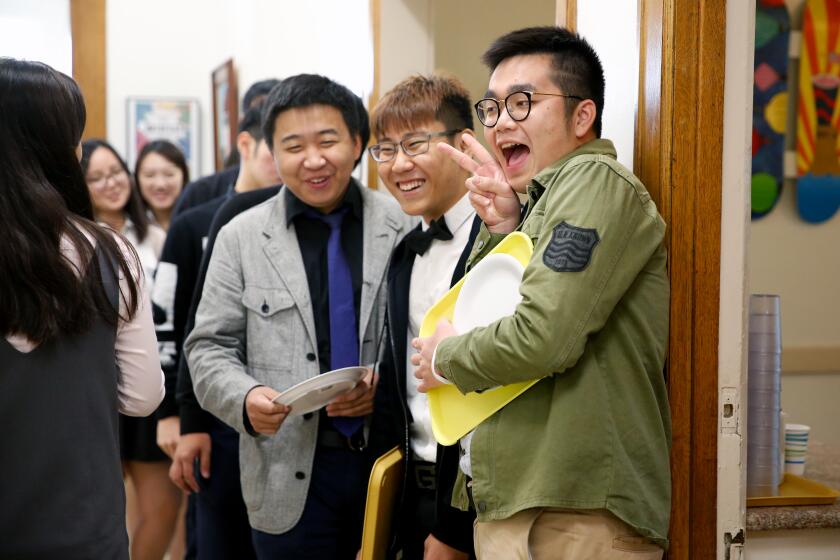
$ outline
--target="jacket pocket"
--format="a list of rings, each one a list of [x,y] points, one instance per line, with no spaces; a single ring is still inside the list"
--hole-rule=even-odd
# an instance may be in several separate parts
[[[245,307],[263,318],[269,318],[281,311],[291,308],[294,304],[294,300],[289,292],[285,290],[270,288],[261,288],[250,286],[246,286],[242,298],[242,302]]]
[[[290,293],[283,289],[246,286],[242,296],[242,304],[247,310],[247,330],[248,364],[254,366],[281,367],[289,367],[292,353],[297,341],[298,332],[304,328],[300,322],[294,300]]]

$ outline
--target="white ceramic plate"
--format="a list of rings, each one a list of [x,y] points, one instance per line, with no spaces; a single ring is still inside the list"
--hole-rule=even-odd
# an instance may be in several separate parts
[[[337,397],[349,391],[366,375],[371,371],[368,367],[349,367],[328,372],[306,380],[283,391],[273,401],[277,403],[291,406],[290,416],[301,415],[321,409]]]
[[[502,253],[496,253],[487,256],[466,276],[453,310],[453,325],[458,333],[465,333],[477,327],[484,326],[504,317],[512,315],[521,299],[519,289],[525,268],[515,257]]]

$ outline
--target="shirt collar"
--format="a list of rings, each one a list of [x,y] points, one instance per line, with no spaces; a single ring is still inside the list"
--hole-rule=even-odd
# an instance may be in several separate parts
[[[476,214],[469,200],[468,194],[466,194],[447,211],[443,215],[444,220],[451,233],[455,234],[463,225]],[[426,220],[421,220],[421,227],[424,232],[429,228],[429,224],[424,221]]]
[[[546,186],[550,184],[557,173],[565,164],[573,158],[580,155],[587,154],[602,155],[613,159],[617,158],[616,150],[611,140],[598,138],[590,141],[580,146],[575,150],[567,154],[542,170],[534,177],[528,187],[529,199],[538,199],[542,192],[546,190]]]
[[[360,220],[363,218],[363,204],[362,195],[359,187],[355,180],[351,178],[348,188],[341,202],[337,208],[345,207],[349,207],[350,213]],[[285,192],[286,220],[286,226],[289,227],[293,222],[295,218],[309,210],[319,211],[300,200],[287,186]]]

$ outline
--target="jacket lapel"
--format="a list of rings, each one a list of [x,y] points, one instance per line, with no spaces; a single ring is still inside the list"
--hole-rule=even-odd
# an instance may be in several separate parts
[[[311,302],[306,274],[294,226],[286,227],[285,204],[285,186],[277,195],[267,221],[264,225],[262,232],[264,253],[292,296],[301,315],[308,335],[313,348],[317,348],[317,342]]]
[[[363,282],[360,306],[359,329],[360,340],[363,341],[380,288],[384,279],[391,251],[395,244],[396,236],[402,225],[396,218],[387,212],[383,203],[376,201],[375,194],[364,187],[359,186],[364,203],[363,244]]]
[[[450,287],[454,286],[464,275],[467,261],[480,228],[482,221],[480,217],[476,215],[473,220],[469,237],[456,265],[451,281]]]
[[[406,382],[407,335],[408,325],[410,284],[414,261],[416,256],[414,252],[406,250],[405,242],[401,242],[394,252],[388,278],[388,307],[390,328],[394,353],[394,368],[397,375],[397,379],[402,391],[405,396]]]

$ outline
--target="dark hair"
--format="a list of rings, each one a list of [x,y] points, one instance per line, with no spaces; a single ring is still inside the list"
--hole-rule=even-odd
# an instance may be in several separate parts
[[[138,288],[129,264],[114,235],[95,223],[87,187],[76,153],[86,119],[84,103],[78,87],[72,79],[42,63],[0,58],[0,157],[0,288],[0,335],[21,334],[38,345],[62,334],[72,335],[87,332],[97,315],[114,325],[118,314],[109,300],[102,278],[107,276],[117,286],[120,274],[127,279],[128,291],[122,293],[129,319],[134,315],[138,302]],[[79,256],[79,266],[67,259],[60,247],[69,240]],[[102,250],[107,260],[117,266],[102,270],[96,257],[96,246]],[[134,269],[141,270],[134,254]]]
[[[259,103],[258,105],[247,110],[243,116],[239,123],[238,130],[239,133],[246,132],[254,138],[257,142],[261,141],[264,137],[262,126],[262,103]]]
[[[134,176],[144,211],[150,210],[150,206],[143,196],[142,189],[140,189],[140,171],[143,160],[150,154],[155,153],[161,156],[174,165],[179,168],[182,173],[182,187],[189,183],[189,170],[183,153],[180,148],[171,142],[164,140],[153,140],[145,144],[138,155],[134,171]]]
[[[116,158],[127,175],[129,182],[130,193],[129,198],[123,210],[132,221],[137,231],[138,242],[142,243],[146,236],[148,231],[148,219],[146,215],[141,197],[126,163],[122,158],[110,144],[104,140],[100,139],[90,139],[82,142],[82,150],[81,167],[85,177],[89,167],[91,156],[97,149],[102,148],[111,152]]]
[[[428,76],[416,75],[402,81],[384,95],[376,105],[371,121],[371,126],[374,137],[379,139],[391,126],[407,131],[434,120],[443,123],[447,130],[473,129],[472,107],[469,93],[460,81],[453,76],[434,75]]]
[[[272,88],[278,84],[281,81],[277,79],[265,79],[252,84],[244,94],[242,102],[242,109],[244,113],[257,104],[261,104],[265,97],[268,95]]]
[[[319,104],[334,107],[339,110],[351,135],[360,137],[362,149],[354,165],[358,165],[370,136],[370,132],[368,114],[361,99],[344,86],[323,76],[310,74],[300,74],[283,80],[271,90],[263,106],[263,115],[262,122],[264,137],[270,149],[273,149],[273,140],[276,118],[282,111]]]
[[[596,108],[596,116],[593,129],[597,137],[601,136],[605,83],[603,68],[596,52],[588,42],[577,34],[561,27],[546,26],[526,28],[514,31],[496,39],[483,55],[481,60],[493,71],[504,60],[518,55],[547,54],[551,56],[553,64],[552,80],[562,93],[579,96],[594,101]],[[571,115],[579,100],[566,98],[567,116]]]

